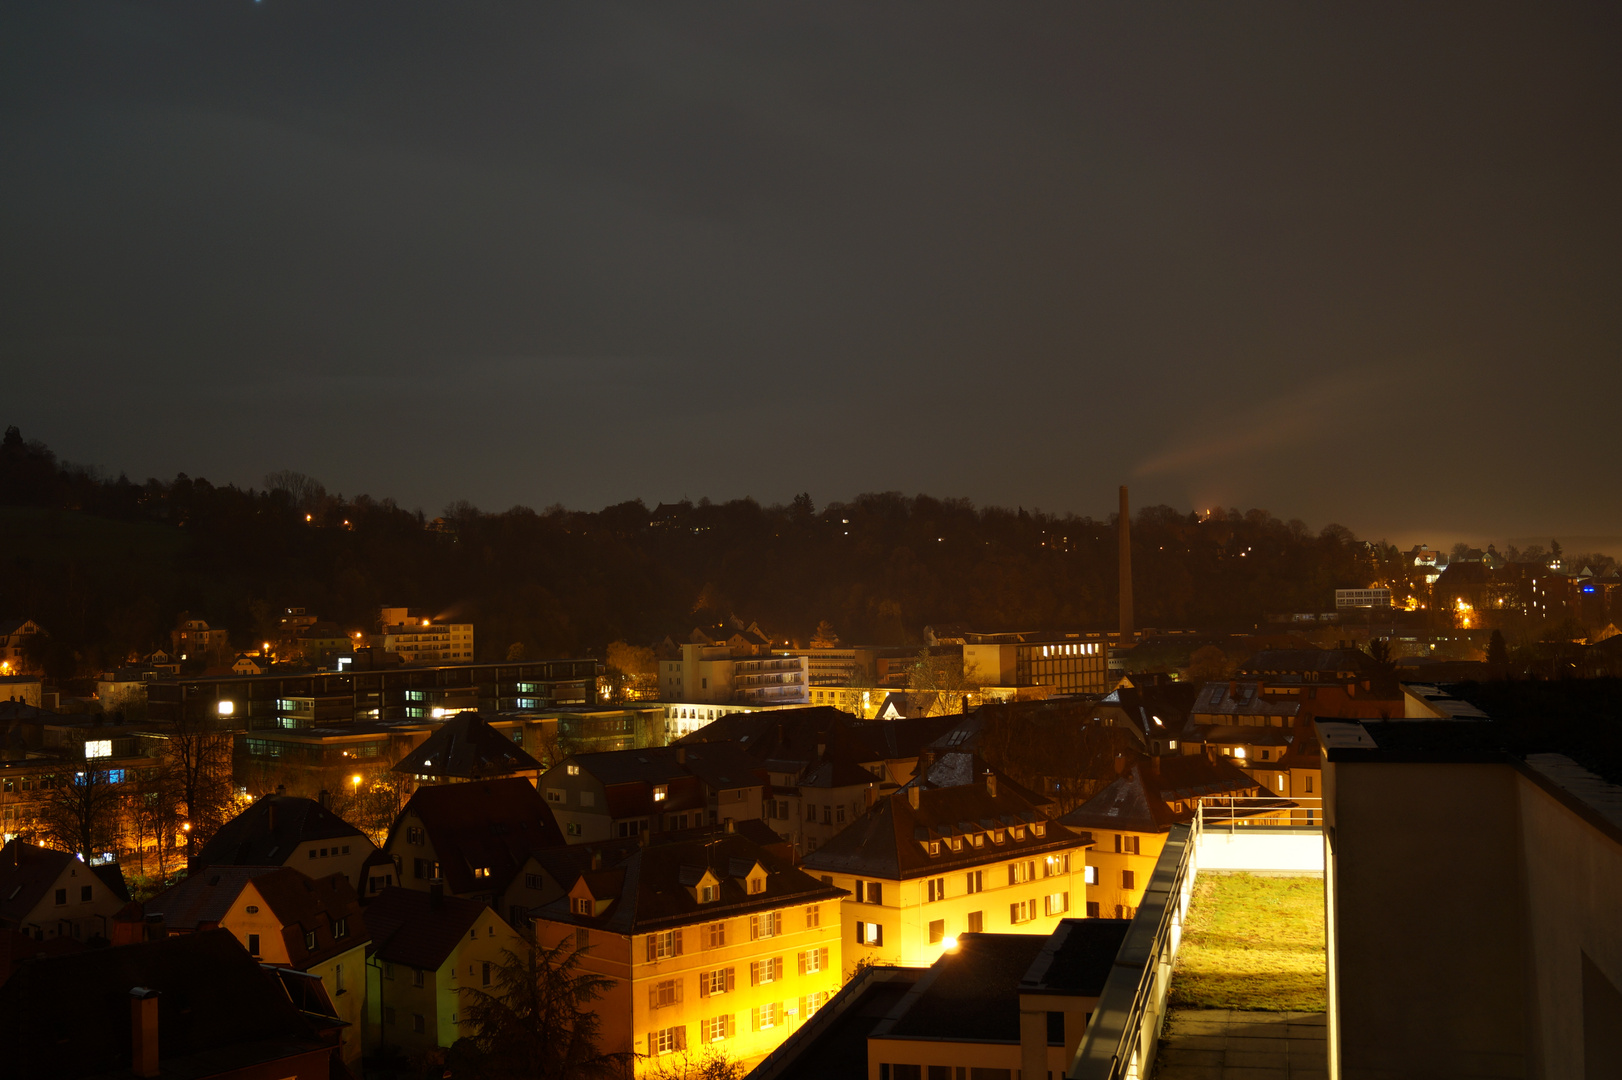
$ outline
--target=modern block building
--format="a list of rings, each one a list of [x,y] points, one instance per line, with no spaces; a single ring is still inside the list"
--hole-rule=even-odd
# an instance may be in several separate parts
[[[1082,693],[1104,694],[1111,687],[1108,671],[1109,647],[1105,637],[1076,634],[1011,633],[1007,634],[964,634],[963,668],[985,686],[1009,688],[1045,687],[1053,694]]]

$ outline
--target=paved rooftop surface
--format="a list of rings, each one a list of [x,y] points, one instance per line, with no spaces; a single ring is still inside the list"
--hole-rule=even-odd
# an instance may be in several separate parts
[[[1212,1009],[1171,1009],[1167,1019],[1153,1076],[1158,1080],[1327,1080],[1326,1013],[1270,1012]]]

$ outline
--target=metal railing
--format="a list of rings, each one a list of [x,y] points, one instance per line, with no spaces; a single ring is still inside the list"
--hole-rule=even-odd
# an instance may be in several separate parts
[[[1200,799],[1190,824],[1172,827],[1067,1074],[1070,1080],[1147,1080],[1151,1073],[1164,1020],[1174,965],[1199,869],[1198,848],[1208,834],[1214,844],[1222,837],[1275,835],[1282,841],[1322,830],[1322,801],[1319,797],[1288,799],[1276,797],[1210,796]]]
[[[1204,823],[1198,813],[1190,825],[1173,825],[1098,1001],[1067,1075],[1074,1080],[1142,1080],[1151,1069],[1163,1020],[1173,966],[1197,871],[1193,855]]]

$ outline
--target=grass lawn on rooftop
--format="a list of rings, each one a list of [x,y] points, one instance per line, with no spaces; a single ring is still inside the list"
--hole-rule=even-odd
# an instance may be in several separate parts
[[[1322,878],[1205,873],[1197,879],[1171,985],[1169,1005],[1183,1008],[1318,1012],[1327,1009],[1323,910],[1324,898]]]

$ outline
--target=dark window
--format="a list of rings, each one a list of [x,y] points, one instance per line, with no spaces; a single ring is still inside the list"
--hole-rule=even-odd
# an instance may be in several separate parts
[[[492,976],[492,964],[487,961],[482,963],[482,985],[486,987],[491,986]]]
[[[413,1032],[419,1034],[425,1033],[426,1028],[425,1021],[425,1017],[421,1014],[413,1014]]]
[[[916,1064],[892,1064],[891,1069],[892,1080],[923,1080],[922,1067]]]
[[[260,955],[260,939],[258,934],[249,934],[248,937],[247,947],[250,954],[256,957]]]
[[[1047,1011],[1047,1041],[1049,1045],[1063,1045],[1065,1040],[1064,1012],[1060,1011]]]
[[[55,889],[55,903],[58,905],[65,905],[67,902],[67,891],[65,888]]]
[[[1122,873],[1122,887],[1126,889],[1133,889],[1135,886],[1135,872],[1131,870],[1124,870]]]
[[[967,918],[967,924],[969,932],[979,933],[983,931],[983,912],[980,911],[970,912]]]
[[[1086,905],[1086,913],[1087,917],[1094,918],[1100,917],[1100,906],[1098,902],[1094,901],[1089,901]]]
[[[92,886],[86,885],[81,887],[81,901],[87,902],[92,899]]]

